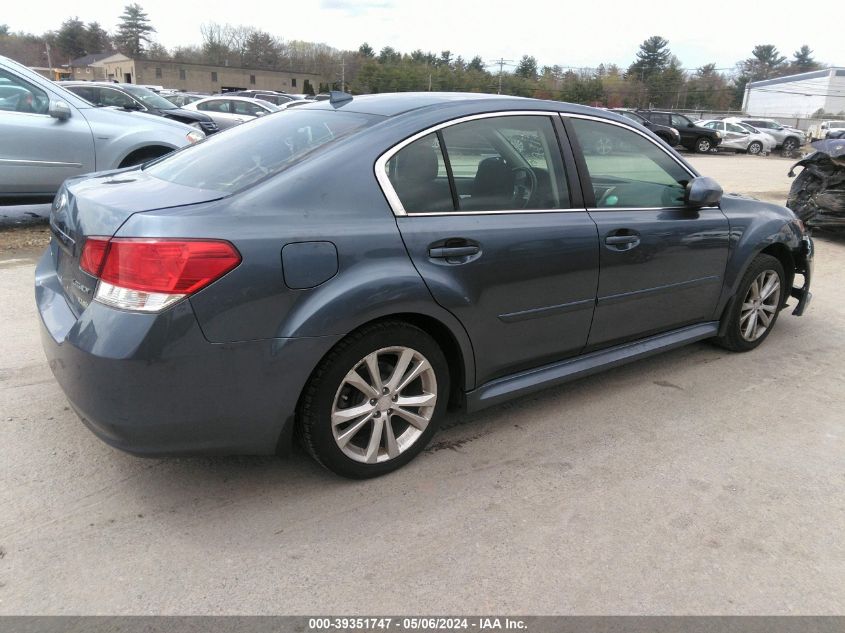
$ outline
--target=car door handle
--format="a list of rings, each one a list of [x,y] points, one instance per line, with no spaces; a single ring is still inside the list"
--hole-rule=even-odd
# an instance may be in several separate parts
[[[477,254],[480,252],[480,247],[470,245],[468,246],[442,247],[429,248],[429,258],[452,258],[465,257]]]
[[[605,242],[608,245],[621,245],[634,244],[639,243],[640,239],[637,235],[617,235],[606,237]]]

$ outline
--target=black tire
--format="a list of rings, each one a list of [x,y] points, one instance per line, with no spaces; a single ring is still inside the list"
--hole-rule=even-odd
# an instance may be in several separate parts
[[[695,151],[699,153],[709,153],[713,146],[712,141],[707,137],[699,137],[695,143]]]
[[[782,151],[787,154],[791,153],[795,151],[799,148],[799,141],[794,137],[788,137],[784,142],[782,146]]]
[[[763,148],[762,144],[758,141],[752,141],[747,148],[747,153],[753,155],[758,155],[762,152]]]
[[[358,479],[371,478],[389,473],[405,465],[424,449],[436,431],[447,405],[450,385],[448,363],[442,351],[434,339],[418,327],[399,321],[384,321],[365,326],[346,337],[331,350],[313,373],[303,393],[298,410],[297,426],[303,446],[317,462],[338,475]],[[343,389],[349,389],[358,403],[352,402],[349,407],[366,405],[367,397],[359,390],[351,389],[345,381],[348,373],[357,367],[369,354],[394,347],[407,348],[420,354],[429,363],[436,381],[436,401],[428,424],[416,438],[394,458],[387,456],[387,437],[385,431],[379,431],[377,453],[386,460],[373,463],[363,463],[346,454],[341,448],[333,433],[332,412],[336,399],[348,398]],[[396,425],[405,425],[402,432],[416,433],[408,423],[388,409],[383,418],[390,426],[393,436],[397,438]],[[349,444],[373,438],[376,421],[372,418],[353,437]],[[380,366],[381,381],[392,369]],[[339,429],[340,434],[357,423],[351,422],[348,426]],[[354,446],[354,450],[364,450]]]
[[[775,257],[765,254],[759,254],[751,263],[741,281],[736,296],[728,312],[724,317],[727,321],[725,335],[714,340],[717,344],[729,350],[737,352],[744,352],[752,350],[759,346],[767,337],[775,326],[780,311],[785,304],[788,290],[785,286],[785,274],[781,262]],[[741,328],[741,315],[744,301],[750,290],[752,283],[767,271],[771,271],[777,274],[780,286],[777,302],[777,306],[765,331],[756,339],[750,340],[743,335]]]

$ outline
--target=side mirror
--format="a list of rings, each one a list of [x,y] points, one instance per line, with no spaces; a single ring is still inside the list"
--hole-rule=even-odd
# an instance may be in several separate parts
[[[69,119],[72,113],[69,105],[63,101],[51,101],[49,107],[48,113],[50,116],[59,120],[64,120]]]
[[[686,188],[684,201],[686,206],[697,209],[702,207],[713,206],[717,205],[720,201],[723,193],[721,186],[714,180],[708,177],[696,177],[687,184]]]
[[[691,128],[695,127],[695,124],[691,122],[689,123],[688,123],[687,127]]]

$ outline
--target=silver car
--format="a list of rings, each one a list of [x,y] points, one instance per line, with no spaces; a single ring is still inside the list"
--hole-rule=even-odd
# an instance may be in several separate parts
[[[147,114],[122,112],[109,108],[98,108],[51,81],[10,59],[0,56],[0,199],[43,198],[53,196],[65,179],[96,171],[102,171],[141,163],[202,139],[203,133],[187,125]]]
[[[761,118],[741,117],[740,121],[752,126],[762,132],[768,134],[774,138],[778,148],[782,148],[786,152],[791,152],[796,150],[806,142],[806,138],[803,132],[794,128],[784,126],[773,119]]]
[[[723,140],[718,149],[730,149],[754,155],[766,154],[772,151],[777,143],[771,135],[762,133],[754,128],[735,119],[725,119],[723,120],[710,120],[696,121],[697,125],[721,132]]]
[[[263,100],[244,97],[220,95],[215,95],[184,105],[183,109],[194,110],[205,113],[212,118],[221,130],[235,126],[278,111],[279,107]]]

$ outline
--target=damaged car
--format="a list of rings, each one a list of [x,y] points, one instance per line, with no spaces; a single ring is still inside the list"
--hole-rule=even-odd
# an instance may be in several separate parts
[[[788,175],[795,178],[788,196],[787,205],[808,227],[812,228],[842,231],[845,227],[845,138],[833,139],[829,138],[810,144],[816,151],[794,164]],[[795,177],[795,167],[803,167],[801,172]]]

